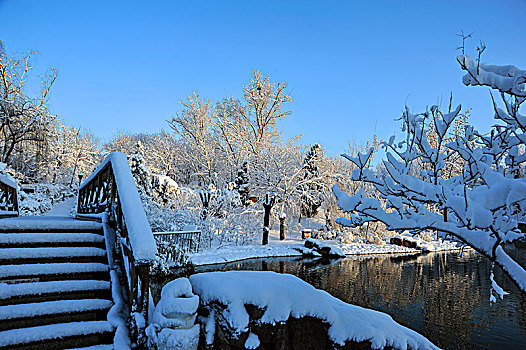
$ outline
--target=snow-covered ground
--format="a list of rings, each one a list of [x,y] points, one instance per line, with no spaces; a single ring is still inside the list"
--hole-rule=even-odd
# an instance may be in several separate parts
[[[271,233],[269,244],[264,246],[259,244],[244,246],[237,246],[233,245],[223,246],[202,251],[198,253],[190,254],[190,261],[195,265],[203,265],[224,263],[254,258],[265,258],[295,256],[302,256],[301,249],[304,245],[304,241],[298,236],[293,237],[280,241],[276,234]],[[335,241],[323,241],[323,243],[334,246],[339,249],[346,255],[388,254],[420,254],[423,250],[390,244],[381,245],[364,243],[338,243]],[[431,241],[422,244],[427,252],[462,249],[457,242],[445,241]]]
[[[45,216],[71,216],[72,211],[75,210],[77,202],[77,197],[75,196],[76,197],[71,197],[61,202],[59,202],[53,205],[51,209],[43,214]]]

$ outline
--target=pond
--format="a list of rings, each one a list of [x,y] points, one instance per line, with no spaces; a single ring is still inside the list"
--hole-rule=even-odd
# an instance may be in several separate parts
[[[439,347],[447,349],[526,349],[526,297],[499,269],[495,267],[495,279],[509,294],[494,304],[489,303],[491,283],[489,279],[491,265],[488,259],[473,251],[467,251],[462,256],[457,252],[447,252],[413,256],[362,256],[350,257],[336,261],[310,260],[287,258],[263,259],[254,259],[220,265],[214,265],[198,268],[196,272],[219,270],[267,270],[292,274],[346,302],[384,312],[392,316],[394,320],[424,335]]]

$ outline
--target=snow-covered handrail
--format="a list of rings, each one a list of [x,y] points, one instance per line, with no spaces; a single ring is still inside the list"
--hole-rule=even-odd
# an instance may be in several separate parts
[[[0,217],[17,216],[19,215],[18,200],[18,194],[17,190],[18,188],[17,184],[7,177],[3,175],[0,175]]]
[[[79,215],[86,214],[96,214],[108,212],[117,234],[115,241],[115,249],[118,254],[114,255],[121,265],[121,270],[127,274],[130,304],[132,312],[142,313],[146,320],[148,315],[149,285],[149,270],[156,258],[157,249],[155,240],[149,224],[129,166],[127,158],[124,154],[112,151],[79,188],[77,212]]]

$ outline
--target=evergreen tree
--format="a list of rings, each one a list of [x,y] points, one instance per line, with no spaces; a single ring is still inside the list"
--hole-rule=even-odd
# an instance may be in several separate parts
[[[139,140],[136,145],[136,151],[130,157],[130,168],[138,189],[141,194],[151,195],[152,189],[150,180],[151,176],[149,171],[145,164],[142,145]]]
[[[248,206],[250,202],[249,197],[250,189],[249,185],[248,166],[248,162],[246,161],[238,168],[237,175],[235,182],[236,188],[240,196],[241,202],[244,206]]]
[[[307,181],[316,178],[320,175],[318,164],[322,151],[321,146],[316,142],[308,151],[304,160],[303,167],[304,173],[303,178],[306,180],[304,189],[301,196],[301,216],[312,217],[317,215],[319,207],[322,205],[323,199],[320,194],[322,190],[320,184],[314,181]]]

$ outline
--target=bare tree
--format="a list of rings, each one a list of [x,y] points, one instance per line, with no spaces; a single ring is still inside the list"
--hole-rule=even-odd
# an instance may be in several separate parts
[[[47,126],[56,118],[49,113],[47,106],[50,90],[57,77],[55,69],[50,69],[46,75],[40,77],[40,96],[29,96],[26,91],[26,84],[32,72],[31,58],[36,52],[30,51],[22,57],[8,55],[1,41],[0,43],[0,161],[9,164],[13,152],[18,144],[30,141],[38,144],[45,140]]]

